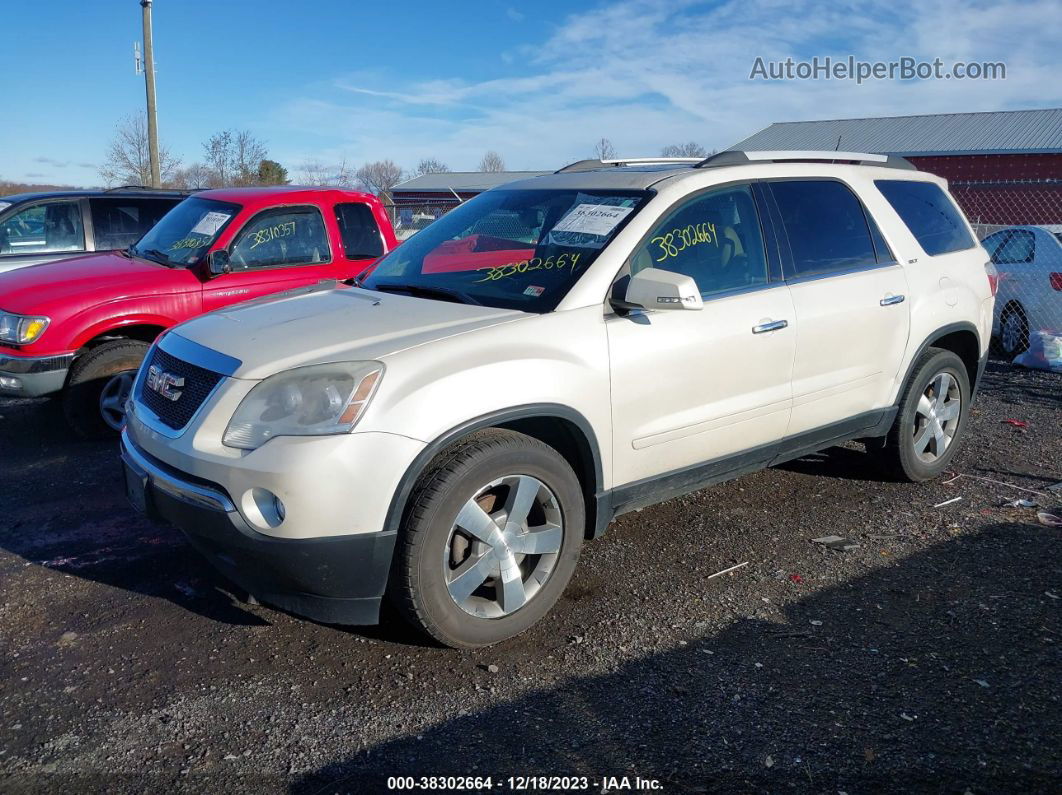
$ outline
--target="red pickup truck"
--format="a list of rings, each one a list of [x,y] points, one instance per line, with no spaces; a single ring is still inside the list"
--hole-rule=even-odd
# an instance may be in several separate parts
[[[398,244],[383,205],[371,194],[328,188],[269,187],[202,191],[179,203],[128,250],[62,260],[0,274],[0,395],[21,398],[61,393],[65,416],[75,432],[86,438],[118,431],[124,421],[124,406],[135,372],[152,341],[166,328],[200,314],[255,297],[330,280],[348,280]]]

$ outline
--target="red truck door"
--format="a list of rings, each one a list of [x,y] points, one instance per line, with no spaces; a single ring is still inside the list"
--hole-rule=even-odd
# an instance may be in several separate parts
[[[334,218],[326,218],[323,209],[330,213],[331,208],[314,205],[296,205],[265,209],[253,216],[236,235],[229,247],[231,271],[212,278],[203,285],[203,311],[211,311],[230,304],[285,290],[313,284],[324,280],[349,278],[354,267],[346,258],[337,237]]]

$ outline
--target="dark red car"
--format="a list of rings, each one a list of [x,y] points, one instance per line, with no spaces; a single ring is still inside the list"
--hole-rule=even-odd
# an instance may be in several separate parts
[[[65,414],[72,427],[83,437],[102,435],[122,427],[125,401],[135,372],[152,341],[166,328],[205,312],[264,295],[329,280],[350,280],[398,244],[383,205],[371,194],[331,188],[272,187],[210,190],[195,194],[177,205],[128,250],[62,260],[0,274],[0,396],[29,397],[62,393]]]

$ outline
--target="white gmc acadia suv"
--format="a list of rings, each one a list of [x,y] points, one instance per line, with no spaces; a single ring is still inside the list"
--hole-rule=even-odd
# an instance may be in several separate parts
[[[150,516],[173,523],[226,576],[266,603],[327,623],[374,623],[386,593],[417,626],[442,643],[463,648],[493,644],[527,629],[551,609],[571,577],[582,545],[624,512],[856,438],[897,476],[920,481],[940,474],[961,442],[987,351],[993,318],[994,269],[941,180],[892,157],[840,152],[727,152],[701,160],[581,161],[550,175],[505,185],[466,202],[394,250],[350,286],[327,285],[198,317],[161,336],[142,364],[132,395],[121,447],[130,499]]]

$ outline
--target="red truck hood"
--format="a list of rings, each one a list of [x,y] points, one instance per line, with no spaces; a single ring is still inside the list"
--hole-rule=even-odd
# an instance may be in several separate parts
[[[185,269],[174,269],[113,253],[103,253],[47,263],[0,273],[0,309],[21,314],[51,314],[52,309],[62,309],[61,314],[70,314],[89,304],[95,304],[127,297],[179,293],[199,290],[201,285],[195,274]]]

